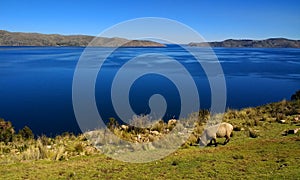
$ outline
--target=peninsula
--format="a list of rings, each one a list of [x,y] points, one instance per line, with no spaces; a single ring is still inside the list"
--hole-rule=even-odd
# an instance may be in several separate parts
[[[233,47],[240,48],[300,48],[300,40],[294,40],[283,38],[268,38],[270,39],[260,40],[244,40],[228,39],[223,41],[205,42],[198,43],[192,42],[188,44],[189,46],[206,47],[210,46],[211,47],[222,47],[235,48]]]
[[[131,40],[123,38],[117,37],[110,38],[106,37],[99,37],[87,35],[71,35],[49,34],[34,33],[12,32],[0,30],[0,46],[80,46],[84,47],[87,46],[112,47],[165,47],[166,45],[157,42],[146,40]],[[223,41],[205,42],[192,42],[188,44],[189,46],[204,47],[215,47],[238,48],[300,48],[300,40],[295,40],[283,38],[271,38],[262,40],[238,39],[228,39]]]
[[[165,47],[165,45],[160,43],[144,40],[130,40],[122,38],[114,37],[115,38],[100,37],[85,35],[70,35],[48,34],[33,33],[11,32],[3,30],[0,30],[0,46],[80,46],[84,47],[90,45],[90,46],[111,47]]]

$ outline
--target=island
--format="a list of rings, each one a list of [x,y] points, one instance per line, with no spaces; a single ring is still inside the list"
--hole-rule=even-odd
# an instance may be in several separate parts
[[[198,42],[192,42],[188,44],[189,46],[206,47],[210,46],[211,47],[217,47],[236,48],[300,48],[300,40],[294,40],[283,38],[268,38],[270,39],[260,40],[244,40],[228,39],[223,41],[205,42],[196,43]]]
[[[100,37],[85,35],[69,35],[49,34],[31,33],[15,32],[11,32],[3,30],[0,30],[0,46],[75,46],[84,47],[88,46],[113,47],[165,47],[165,45],[160,43],[155,42],[146,40],[130,40],[123,38],[116,37],[110,38],[104,37]]]
[[[49,34],[33,33],[15,32],[11,32],[4,30],[0,30],[0,46],[75,46],[84,47],[88,46],[111,47],[166,47],[166,45],[157,42],[146,40],[131,40],[123,38],[117,37],[107,38],[109,37],[102,37],[86,35],[71,35]],[[203,47],[215,47],[238,48],[300,48],[300,40],[295,40],[283,38],[271,38],[262,40],[240,39],[228,39],[223,41],[203,42],[192,42],[187,44],[188,46]]]

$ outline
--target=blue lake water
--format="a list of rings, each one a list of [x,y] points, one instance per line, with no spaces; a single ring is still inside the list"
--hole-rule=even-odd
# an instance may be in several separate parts
[[[26,125],[30,127],[35,134],[55,135],[67,131],[76,133],[80,132],[73,110],[72,99],[72,84],[75,68],[84,48],[76,47],[0,47],[0,117],[11,121],[17,130]],[[213,48],[214,51],[220,62],[224,72],[227,91],[227,100],[226,107],[233,108],[241,108],[255,106],[290,98],[293,93],[300,88],[300,49],[227,48]],[[104,119],[117,116],[110,99],[111,82],[120,67],[133,57],[146,53],[157,53],[172,57],[186,67],[193,77],[198,89],[200,98],[200,108],[210,108],[211,95],[210,88],[206,75],[200,65],[196,63],[189,53],[176,46],[169,46],[165,48],[121,48],[109,57],[99,72],[95,86],[95,96],[99,112]],[[173,84],[167,78],[153,74],[149,74],[138,79],[132,86],[129,97],[131,105],[135,112],[145,114],[149,113],[148,99],[152,94],[160,94],[165,97],[168,106],[165,118],[177,117],[179,110],[180,99],[173,97],[178,97],[178,92]],[[140,71],[145,64],[136,63],[132,71]],[[110,48],[95,48],[98,54],[110,50]],[[169,63],[158,59],[153,59],[160,63]],[[94,68],[92,64],[98,62],[92,62],[88,68]]]

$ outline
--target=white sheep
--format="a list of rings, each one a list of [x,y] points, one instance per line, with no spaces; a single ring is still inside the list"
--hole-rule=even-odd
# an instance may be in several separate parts
[[[225,137],[224,145],[228,143],[232,134],[233,128],[234,127],[230,124],[225,122],[219,124],[211,126],[205,129],[201,136],[201,137],[198,138],[198,141],[200,146],[204,146],[207,145],[207,142],[210,141],[209,145],[210,143],[211,145],[213,140],[216,147],[217,145],[216,139],[217,137],[220,138]]]

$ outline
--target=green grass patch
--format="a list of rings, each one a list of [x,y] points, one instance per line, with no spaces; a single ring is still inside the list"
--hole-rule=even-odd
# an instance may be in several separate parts
[[[235,128],[234,135],[228,144],[216,147],[212,146],[201,148],[194,144],[196,137],[203,129],[200,125],[206,121],[199,119],[199,126],[197,126],[189,142],[170,155],[162,159],[147,163],[128,163],[115,160],[106,156],[95,150],[83,136],[76,136],[69,134],[54,138],[50,138],[43,136],[37,139],[25,138],[27,135],[20,136],[19,140],[11,141],[15,137],[6,135],[13,132],[10,128],[10,124],[1,123],[7,130],[3,136],[5,141],[0,143],[0,179],[300,179],[300,133],[282,135],[283,131],[299,128],[300,108],[300,103],[298,99],[297,101],[283,101],[254,108],[248,108],[240,110],[229,110],[224,115],[223,121],[233,124]],[[129,131],[125,133],[120,130],[116,130],[124,139],[136,137],[137,130],[135,129],[134,134]],[[198,115],[206,118],[206,113],[203,112]],[[219,144],[223,142],[223,139],[218,139]],[[167,125],[158,126],[163,129]],[[150,134],[152,130],[145,133]],[[280,120],[285,120],[283,124]],[[159,128],[155,130],[163,131]]]
[[[56,161],[42,160],[3,164],[0,167],[1,178],[6,179],[154,179],[195,179],[199,178],[218,179],[295,179],[300,177],[300,171],[299,167],[300,157],[300,137],[294,136],[289,137],[271,138],[264,139],[260,138],[254,139],[247,138],[242,141],[233,141],[225,146],[200,148],[198,147],[192,147],[179,150],[164,159],[148,163],[126,163],[111,159],[102,154],[87,156],[83,156],[73,157],[65,161]]]

